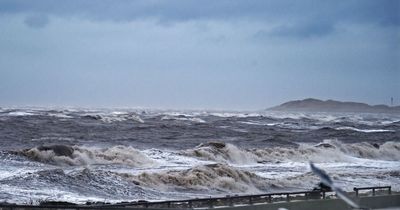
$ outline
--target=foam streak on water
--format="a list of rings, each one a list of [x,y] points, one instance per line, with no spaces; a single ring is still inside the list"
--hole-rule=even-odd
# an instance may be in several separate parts
[[[257,112],[174,111],[134,110],[28,109],[12,109],[2,108],[0,114],[0,201],[23,203],[42,200],[58,200],[82,203],[88,201],[103,201],[114,202],[138,200],[158,200],[188,198],[226,195],[299,190],[310,190],[318,184],[318,179],[310,172],[308,164],[310,160],[328,172],[343,189],[351,190],[354,186],[391,185],[394,190],[400,190],[400,116],[375,114],[357,114]]]

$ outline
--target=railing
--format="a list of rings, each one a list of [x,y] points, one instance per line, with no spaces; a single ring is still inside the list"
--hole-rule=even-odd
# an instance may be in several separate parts
[[[236,204],[244,204],[251,205],[257,203],[271,203],[279,201],[284,201],[289,202],[294,199],[298,200],[321,199],[325,199],[328,193],[333,192],[329,190],[323,190],[319,189],[319,190],[308,191],[290,192],[270,193],[264,194],[236,196],[217,197],[181,200],[163,201],[155,202],[139,201],[134,203],[116,204],[110,206],[140,207],[148,208],[152,207],[175,208],[195,208],[204,207],[213,208],[216,206],[233,206]],[[353,188],[356,196],[359,196],[359,191],[372,190],[372,195],[375,196],[378,189],[388,189],[388,194],[391,195],[391,186],[381,186],[377,187],[367,187]]]
[[[154,208],[152,209],[162,208],[213,208],[217,206],[234,206],[235,204],[248,205],[252,205],[258,203],[289,202],[295,200],[323,199],[327,198],[327,193],[332,194],[334,193],[330,190],[318,189],[319,190],[307,191],[291,192],[269,193],[265,194],[234,196],[202,198],[194,199],[178,200],[162,201],[150,202],[142,200],[142,201],[113,204],[104,204],[104,203],[84,205],[70,205],[62,204],[62,202],[58,205],[55,204],[51,205],[44,203],[38,206],[26,205],[0,204],[0,207],[6,207],[6,209],[12,209],[20,207],[30,207],[27,209],[66,209],[64,208],[73,209],[119,209],[126,208],[130,209],[137,208]],[[353,188],[356,196],[359,196],[359,191],[372,190],[372,195],[376,196],[376,190],[383,189],[388,189],[388,194],[391,195],[391,186],[381,186],[379,187],[367,187]]]
[[[277,193],[260,194],[254,195],[232,196],[220,197],[204,198],[181,200],[164,201],[154,202],[140,201],[133,203],[124,203],[108,205],[106,206],[119,207],[139,207],[152,208],[156,207],[161,208],[195,208],[204,207],[213,208],[216,206],[234,206],[234,204],[244,204],[251,205],[257,203],[271,203],[281,201],[289,202],[295,198],[304,200],[313,199],[326,199],[326,193],[332,191],[324,190],[315,190],[313,191],[285,192]]]
[[[359,188],[355,187],[353,189],[355,192],[355,194],[358,198],[359,194],[359,191],[370,190],[372,190],[372,195],[375,196],[377,188],[378,189],[388,189],[388,193],[390,196],[391,192],[391,186],[380,186],[378,187],[363,187]]]

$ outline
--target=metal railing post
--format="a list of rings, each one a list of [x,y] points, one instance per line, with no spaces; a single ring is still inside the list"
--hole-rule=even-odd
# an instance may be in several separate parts
[[[358,188],[355,187],[355,188],[352,189],[355,191],[355,194],[357,198],[359,194],[358,192]]]
[[[209,201],[209,208],[214,208],[213,201],[211,198]]]
[[[233,206],[233,201],[232,197],[229,197],[229,206]]]
[[[326,192],[332,192],[331,190],[315,189],[311,191],[269,193],[252,195],[239,195],[220,197],[201,198],[178,200],[162,201],[150,202],[143,200],[136,201],[131,203],[107,204],[101,205],[101,207],[133,207],[135,206],[141,208],[153,208],[156,206],[161,206],[169,208],[180,208],[184,207],[188,209],[199,208],[209,207],[210,209],[228,205],[231,206],[235,206],[235,202],[237,204],[253,205],[262,202],[272,203],[276,201],[282,201],[291,202],[292,198],[294,200],[301,199],[299,200],[322,199],[326,199],[330,194]],[[355,187],[353,188],[355,196],[358,197],[365,195],[359,192],[361,191],[366,191],[366,196],[374,196],[379,195],[379,191],[384,191],[383,194],[392,194],[391,186],[377,186],[373,187]],[[87,209],[98,206],[88,204],[88,206],[68,206],[72,209],[78,210]],[[17,205],[0,205],[0,208],[12,210],[13,209],[19,209]],[[51,206],[46,206],[44,205],[39,208],[54,208]],[[371,194],[368,193],[372,190]],[[300,197],[304,195],[304,198]]]

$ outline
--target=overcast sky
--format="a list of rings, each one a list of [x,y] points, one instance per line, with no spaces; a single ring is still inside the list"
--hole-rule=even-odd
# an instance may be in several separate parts
[[[395,103],[400,104],[400,0],[323,1],[213,0],[160,0],[126,1],[112,0],[96,1],[86,0],[74,1],[36,0],[32,1],[0,0],[0,106],[55,106],[132,107],[187,109],[232,109],[243,110],[262,109],[293,99],[314,98],[364,102],[372,104],[390,103],[390,97],[394,97]]]

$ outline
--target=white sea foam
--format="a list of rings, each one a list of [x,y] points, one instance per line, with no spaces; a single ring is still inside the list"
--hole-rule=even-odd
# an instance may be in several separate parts
[[[97,115],[99,116],[101,121],[108,123],[116,122],[120,122],[130,120],[135,121],[140,123],[144,123],[144,120],[139,116],[130,114],[126,115],[116,114],[104,115],[104,114],[102,115]]]
[[[191,117],[183,115],[181,116],[172,116],[166,115],[161,118],[161,120],[172,120],[185,121],[189,121],[199,123],[205,123],[206,121],[200,118],[196,117]]]
[[[234,193],[258,193],[267,188],[268,186],[264,179],[250,172],[234,168],[224,164],[212,164],[210,165],[201,165],[185,170],[176,170],[154,173],[143,173],[136,176],[133,176],[126,174],[121,175],[129,179],[142,185],[152,187],[163,190],[167,190],[180,188],[188,190],[212,191],[216,191]]]
[[[393,123],[399,122],[399,116],[387,114],[381,114],[351,113],[320,113],[284,112],[265,112],[262,116],[270,117],[278,120],[287,119],[299,120],[304,119],[309,119],[318,121],[323,124],[326,123],[337,123],[348,122],[357,124],[361,124],[370,126],[381,125],[387,125]]]
[[[285,148],[279,147],[259,149],[253,149],[252,153],[256,155],[264,161],[285,161],[306,162],[310,161],[319,162],[352,162],[359,160],[356,158],[361,158],[383,160],[392,160],[396,161],[400,160],[400,142],[387,142],[381,145],[374,145],[366,142],[349,144],[345,144],[337,140],[329,139],[317,145],[302,144],[297,148]]]
[[[399,123],[400,121],[400,120],[384,120],[380,122],[380,124],[385,125],[387,125],[395,123]]]
[[[9,111],[8,116],[31,116],[35,115],[35,114],[31,112],[21,111],[13,111],[15,112],[10,112]]]
[[[73,117],[68,115],[64,113],[48,113],[47,115],[52,117],[61,118],[73,118]]]
[[[264,126],[278,127],[282,128],[298,130],[316,130],[322,128],[319,126],[310,125],[306,124],[302,124],[286,122],[276,122],[270,123],[272,122],[253,121],[241,121],[240,123],[249,125]]]
[[[316,145],[304,144],[296,148],[283,148],[279,147],[269,148],[241,149],[231,144],[221,143],[207,143],[189,150],[179,151],[171,151],[160,149],[149,149],[142,151],[127,147],[121,146],[105,149],[81,147],[72,147],[73,151],[69,157],[68,149],[64,151],[35,148],[24,152],[30,158],[44,162],[60,165],[72,165],[103,164],[89,167],[108,172],[84,176],[85,179],[101,180],[103,176],[112,176],[116,175],[122,179],[117,179],[115,185],[122,184],[121,180],[129,181],[132,185],[136,185],[142,189],[149,189],[163,193],[183,193],[187,197],[193,197],[200,194],[212,195],[246,193],[257,193],[273,191],[302,190],[309,190],[316,186],[319,181],[308,169],[308,162],[313,159],[336,180],[340,186],[349,191],[353,186],[377,185],[391,185],[398,182],[400,175],[399,166],[400,143],[394,142],[388,142],[381,145],[374,145],[367,143],[345,144],[336,140],[327,140]],[[60,197],[57,199],[74,201],[74,197]],[[28,190],[20,194],[38,192]],[[394,185],[392,189],[399,189],[399,185]],[[82,196],[75,200],[81,202]],[[77,173],[76,178],[83,178]],[[146,197],[148,191],[143,191]],[[67,155],[60,155],[63,151]],[[121,195],[125,195],[122,189]],[[147,168],[138,167],[143,166]]]
[[[254,117],[258,117],[263,116],[262,114],[258,113],[249,113],[231,112],[210,112],[206,114],[209,115],[213,116],[226,118],[233,117],[239,118]]]
[[[112,112],[108,111],[88,110],[86,110],[79,113],[79,116],[87,118],[95,119],[96,120],[100,120],[106,123],[121,122],[130,120],[131,121],[139,122],[140,123],[144,123],[144,121],[141,117],[140,115],[135,112],[115,111]]]
[[[239,123],[250,125],[256,125],[263,126],[268,125],[268,126],[277,124],[275,123],[266,123],[254,121],[243,121]]]
[[[51,136],[44,136],[46,137],[34,138],[29,141],[46,141],[63,142],[71,142],[76,141],[76,139],[68,137],[59,137],[53,136],[55,137]]]
[[[380,129],[360,129],[352,127],[339,127],[335,129],[340,130],[351,130],[359,132],[367,133],[371,133],[388,132],[395,132],[394,130]]]
[[[5,166],[2,167],[4,168],[0,168],[0,180],[14,176],[28,173],[32,173],[38,170],[39,169],[22,168],[13,168]]]
[[[255,163],[260,159],[256,155],[240,149],[234,145],[225,143],[217,142],[211,142],[207,143],[201,144],[195,148],[184,151],[183,154],[184,154],[200,158],[201,159],[210,160],[218,162],[224,162],[236,164],[251,164]]]
[[[298,119],[306,118],[308,115],[304,113],[296,112],[265,112],[263,116],[266,116],[277,119],[285,119],[287,118],[299,120]]]
[[[116,146],[109,148],[104,149],[96,148],[83,147],[73,146],[74,147],[60,146],[56,147],[52,146],[44,148],[40,147],[22,151],[20,153],[36,161],[58,165],[75,165],[108,164],[119,164],[139,167],[146,166],[151,166],[156,164],[156,162],[148,157],[140,151],[135,149],[131,147],[121,146]]]
[[[185,141],[182,145],[168,145],[169,150],[162,148],[154,148],[141,151],[128,146],[118,146],[107,148],[77,146],[54,148],[39,147],[17,152],[26,158],[7,151],[0,159],[0,194],[19,203],[29,201],[29,198],[62,200],[74,202],[83,202],[87,200],[115,202],[118,198],[125,199],[148,199],[150,195],[157,195],[152,198],[174,199],[178,193],[181,198],[209,196],[215,196],[223,194],[252,193],[295,190],[311,190],[320,180],[308,170],[308,162],[312,160],[331,175],[339,185],[350,191],[354,186],[391,185],[393,190],[400,190],[400,142],[384,142],[386,136],[393,140],[395,136],[391,129],[396,130],[398,119],[391,117],[361,116],[326,114],[315,115],[307,114],[281,115],[272,117],[267,114],[232,112],[179,112],[167,114],[163,111],[143,112],[99,110],[85,111],[79,110],[46,112],[29,109],[17,109],[20,111],[36,115],[51,116],[65,118],[64,114],[72,117],[94,126],[103,122],[129,121],[129,123],[143,122],[142,118],[150,125],[154,122],[160,126],[159,119],[165,116],[163,124],[177,124],[172,120],[182,120],[181,124],[202,119],[222,132],[210,138],[220,139],[229,142],[236,142],[244,136],[249,143],[244,149],[232,144],[214,142],[202,144],[192,149],[180,149],[192,144],[196,140],[186,142],[186,136],[177,140],[147,144],[149,147]],[[274,126],[294,129],[299,128],[313,129],[313,125],[328,128],[329,133],[335,135],[335,128],[368,133],[366,141],[371,141],[377,135],[376,143],[361,142],[357,143],[345,143],[333,139],[324,141],[318,144],[302,143],[297,147],[263,147],[268,144],[259,141],[259,136],[254,135],[255,140],[251,139],[252,135],[233,133],[225,134],[235,129],[248,129],[236,131],[256,131],[264,128],[256,126]],[[102,139],[98,141],[92,136],[88,139],[80,139],[74,135],[58,135],[64,137],[53,137],[52,132],[30,137],[29,144],[41,145],[47,142],[53,142],[59,144],[69,144],[102,145]],[[64,170],[65,176],[58,177],[52,170],[47,173],[38,173],[48,169]],[[79,173],[85,169],[102,171],[98,173]],[[13,109],[2,113],[2,118],[8,119],[8,111],[18,112]],[[319,133],[310,131],[310,137],[320,138]],[[267,132],[282,132],[278,129],[266,128]],[[242,119],[221,119],[216,116],[223,117],[244,118]],[[341,131],[336,134],[358,134]],[[242,125],[237,126],[239,121],[254,127]],[[72,180],[81,181],[71,187]],[[131,143],[143,146],[140,140]],[[139,133],[137,138],[148,137]],[[199,137],[198,141],[208,141]],[[290,137],[289,141],[297,142]],[[353,142],[358,139],[348,139]]]
[[[224,163],[239,164],[252,164],[270,162],[307,162],[311,161],[318,162],[358,162],[359,158],[379,160],[383,160],[400,161],[400,142],[387,142],[381,145],[373,144],[364,142],[360,143],[346,144],[334,139],[328,139],[319,144],[314,145],[310,144],[302,144],[297,148],[275,147],[251,149],[240,149],[231,144],[214,142],[203,144],[201,144],[195,148],[184,151],[183,154],[202,159],[207,160]]]
[[[182,155],[182,153],[178,151],[173,151],[156,149],[152,148],[154,149],[149,149],[142,151],[144,154],[152,159],[157,161],[161,166],[166,167],[190,167],[194,165],[201,164],[209,164],[214,163],[214,161],[202,160],[195,157],[184,155]]]

